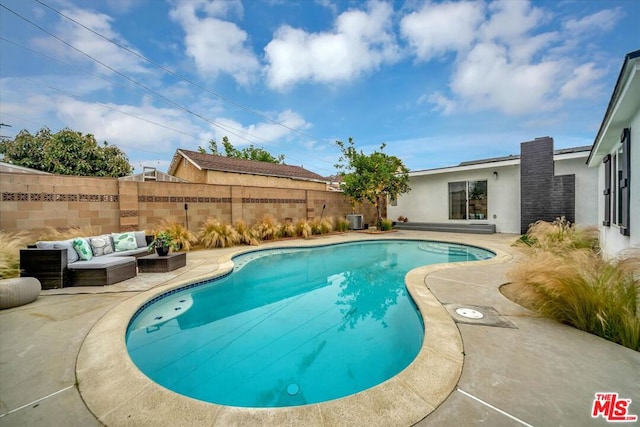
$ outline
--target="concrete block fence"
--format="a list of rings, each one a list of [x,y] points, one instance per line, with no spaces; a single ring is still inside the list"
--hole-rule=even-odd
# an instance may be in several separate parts
[[[252,187],[229,185],[158,182],[149,181],[143,182],[118,180],[114,178],[106,178],[8,173],[0,173],[0,229],[7,231],[35,230],[50,227],[61,229],[73,226],[91,226],[99,233],[152,229],[164,218],[173,218],[183,222],[194,233],[206,218],[212,216],[223,222],[231,223],[241,219],[251,224],[261,220],[264,215],[270,215],[279,221],[325,217],[342,217],[352,212],[351,204],[339,192],[284,188]],[[375,220],[375,207],[366,205],[356,211],[365,215],[365,222],[373,224]]]

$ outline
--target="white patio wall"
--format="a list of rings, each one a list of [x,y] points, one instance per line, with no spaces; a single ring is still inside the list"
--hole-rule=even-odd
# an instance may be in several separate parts
[[[388,218],[395,220],[401,215],[406,217],[412,222],[486,223],[495,224],[497,232],[506,233],[518,233],[520,226],[520,217],[519,166],[514,165],[496,166],[467,171],[451,171],[441,170],[433,173],[417,176],[411,176],[410,181],[411,191],[399,197],[396,206],[388,206]],[[448,202],[448,183],[453,181],[486,180],[487,186],[488,220],[449,220]],[[498,177],[494,178],[493,172],[498,172]]]
[[[518,159],[501,163],[494,163],[414,172],[410,178],[411,191],[399,197],[396,206],[389,204],[387,209],[388,217],[395,221],[400,216],[405,216],[412,222],[461,223],[482,223],[495,224],[497,233],[520,233],[520,167]],[[593,168],[588,168],[586,164],[587,152],[554,156],[555,175],[575,174],[575,201],[576,223],[583,225],[596,225],[598,221],[598,197],[592,192],[598,182],[598,172]],[[486,180],[488,189],[488,218],[484,220],[450,220],[448,210],[448,183],[452,181]],[[495,179],[494,172],[498,173]]]
[[[587,226],[596,225],[603,220],[598,221],[598,198],[593,189],[596,187],[598,180],[598,173],[592,168],[588,168],[586,164],[586,157],[557,160],[554,162],[555,168],[555,175],[575,175],[575,220],[576,224]]]

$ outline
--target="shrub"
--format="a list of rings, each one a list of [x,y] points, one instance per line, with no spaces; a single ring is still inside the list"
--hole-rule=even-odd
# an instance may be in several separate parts
[[[279,237],[280,224],[270,215],[265,215],[260,222],[253,226],[258,238],[262,240],[273,240]]]
[[[333,230],[333,222],[332,218],[323,218],[320,220],[320,224],[321,234],[327,234],[332,232]]]
[[[391,220],[387,219],[383,219],[380,224],[380,227],[382,231],[387,231],[392,230],[393,226],[393,224]]]
[[[307,220],[303,219],[299,219],[295,224],[296,234],[299,237],[305,238],[309,238],[312,234],[312,230],[311,226]]]
[[[335,230],[341,232],[345,232],[349,230],[349,221],[344,218],[337,218],[335,221]]]
[[[591,249],[578,249],[570,250],[563,255],[558,255],[555,247],[550,250],[533,252],[524,260],[516,265],[506,274],[513,284],[517,302],[536,310],[545,316],[594,334],[627,347],[640,351],[640,256],[630,255],[624,258],[612,260],[605,260]],[[564,238],[559,240],[559,246],[566,246]]]
[[[239,242],[238,234],[234,228],[227,224],[223,224],[216,219],[209,216],[200,227],[199,240],[202,245],[207,248],[220,248],[233,246]]]
[[[238,236],[238,243],[243,244],[250,245],[254,246],[259,245],[259,240],[254,229],[250,228],[245,221],[241,220],[237,220],[234,225],[235,230]]]
[[[280,226],[279,235],[282,237],[295,237],[296,235],[296,229],[295,224],[290,221],[286,222]]]
[[[308,223],[311,228],[311,235],[318,235],[327,234],[333,231],[333,221],[329,218],[315,218],[308,222]]]
[[[161,221],[157,230],[155,230],[154,234],[161,232],[166,232],[172,237],[173,244],[179,248],[179,250],[190,251],[192,244],[196,244],[197,237],[191,232],[184,227],[182,223],[172,218],[168,218]]]
[[[26,245],[30,243],[30,238],[28,234],[23,232],[14,233],[10,232],[0,231],[0,279],[12,278],[20,276],[20,249],[26,247]]]
[[[534,249],[561,254],[573,249],[583,249],[598,250],[598,231],[596,227],[579,227],[567,221],[564,216],[552,222],[538,221],[529,228],[525,238],[521,238],[522,243]]]

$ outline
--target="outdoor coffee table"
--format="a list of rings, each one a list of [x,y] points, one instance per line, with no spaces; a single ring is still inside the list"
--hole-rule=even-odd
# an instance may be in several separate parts
[[[155,254],[150,255],[137,258],[139,272],[168,272],[186,266],[186,253],[182,252],[177,253],[171,253],[166,256],[159,256]]]

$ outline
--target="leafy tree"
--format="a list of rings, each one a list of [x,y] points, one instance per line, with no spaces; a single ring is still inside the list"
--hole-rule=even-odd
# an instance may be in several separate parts
[[[224,136],[222,142],[225,157],[229,157],[280,164],[284,163],[285,156],[281,154],[276,157],[271,154],[263,148],[256,147],[252,144],[240,150],[236,149],[226,136]],[[219,151],[216,141],[212,139],[209,142],[209,149],[212,155],[223,155]],[[206,153],[205,149],[199,146],[198,150],[202,153]]]
[[[4,161],[13,164],[52,173],[64,175],[114,177],[124,176],[132,173],[133,168],[129,163],[126,154],[117,147],[109,145],[106,141],[100,146],[92,134],[85,134],[65,128],[54,134],[45,126],[34,135],[30,134],[27,130],[22,130],[14,139],[4,138],[0,139],[0,154],[4,154]]]
[[[349,138],[347,145],[341,141],[335,141],[341,150],[342,154],[335,166],[342,175],[344,180],[342,188],[344,195],[354,202],[361,203],[366,200],[373,204],[376,209],[378,226],[382,221],[380,205],[387,202],[387,198],[396,199],[400,194],[407,193],[410,189],[408,182],[408,170],[399,158],[382,153],[387,144],[381,144],[380,151],[376,151],[369,155],[355,149],[353,138]]]

